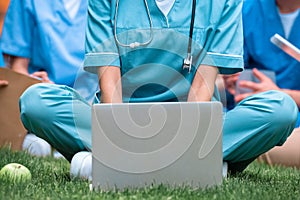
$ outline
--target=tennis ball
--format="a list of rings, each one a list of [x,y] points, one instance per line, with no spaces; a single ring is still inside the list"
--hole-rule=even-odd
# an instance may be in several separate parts
[[[31,180],[31,173],[28,168],[18,163],[12,163],[5,165],[0,171],[0,179],[5,180],[11,182],[17,183],[22,182],[26,182]]]

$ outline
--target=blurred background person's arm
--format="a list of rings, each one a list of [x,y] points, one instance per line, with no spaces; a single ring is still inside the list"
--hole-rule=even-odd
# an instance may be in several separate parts
[[[24,1],[14,0],[10,0],[9,2],[5,1],[1,1],[3,5],[3,8],[7,8],[7,10],[3,11],[1,16],[5,16],[2,29],[1,40],[1,49],[2,49],[6,65],[6,67],[10,68],[17,72],[28,75],[36,71],[44,71],[38,69],[30,72],[29,67],[30,60],[33,56],[33,50],[36,43],[34,42],[40,38],[34,38],[35,30],[35,21],[29,13],[28,9],[24,9]],[[50,82],[46,70],[41,76],[39,73],[34,75],[37,78],[44,82]],[[4,11],[5,15],[2,15]]]

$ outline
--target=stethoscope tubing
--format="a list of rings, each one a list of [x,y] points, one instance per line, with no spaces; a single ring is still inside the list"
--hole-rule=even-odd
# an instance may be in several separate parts
[[[116,9],[114,19],[114,38],[117,44],[123,47],[127,47],[134,48],[141,46],[145,46],[149,44],[150,44],[153,39],[153,24],[151,16],[149,9],[148,4],[146,0],[144,0],[144,2],[146,9],[149,21],[150,37],[146,42],[141,43],[136,41],[129,44],[125,44],[119,41],[118,37],[117,36],[117,22],[118,14],[119,4],[119,0],[116,0]]]
[[[126,44],[119,41],[117,34],[117,22],[119,6],[119,0],[116,0],[116,9],[114,19],[114,38],[117,44],[118,45],[123,47],[134,48],[141,46],[145,46],[149,44],[150,44],[153,39],[153,24],[150,12],[147,1],[148,0],[144,0],[144,2],[146,9],[149,21],[150,36],[148,40],[142,43],[136,41],[129,44]],[[187,55],[183,62],[183,69],[188,69],[188,73],[189,72],[191,71],[192,63],[192,53],[191,55],[192,47],[192,43],[193,33],[195,14],[196,0],[193,0],[192,9],[192,13],[190,26],[189,37],[187,53]]]

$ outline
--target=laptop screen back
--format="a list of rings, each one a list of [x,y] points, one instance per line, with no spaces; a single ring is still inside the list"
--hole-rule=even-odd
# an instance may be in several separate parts
[[[220,184],[222,179],[222,105],[218,102],[195,103],[179,102],[171,102],[169,103],[140,103],[118,104],[97,104],[93,105],[92,116],[92,143],[93,163],[92,184],[94,188],[111,189],[116,187],[120,189],[125,188],[135,188],[153,184],[167,184],[173,186],[187,185],[193,187],[205,187]]]

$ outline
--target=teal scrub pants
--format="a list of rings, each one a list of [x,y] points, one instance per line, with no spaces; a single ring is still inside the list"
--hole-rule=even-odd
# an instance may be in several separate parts
[[[286,94],[278,91],[269,91],[248,97],[242,101],[232,110],[224,114],[223,139],[223,159],[230,163],[236,163],[249,160],[253,160],[261,154],[268,151],[274,146],[283,144],[294,129],[298,114],[298,109],[292,98]],[[74,90],[66,86],[40,83],[29,87],[23,94],[20,99],[21,119],[26,129],[49,142],[49,143],[70,161],[75,153],[85,150],[91,150],[91,105]]]

